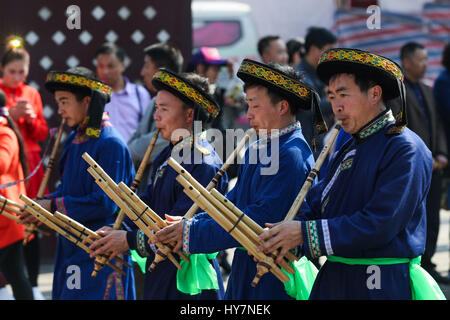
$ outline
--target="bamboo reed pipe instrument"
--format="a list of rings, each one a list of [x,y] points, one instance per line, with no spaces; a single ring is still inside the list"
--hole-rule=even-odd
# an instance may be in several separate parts
[[[19,224],[23,224],[22,223],[19,217],[22,213],[22,210],[24,210],[25,206],[24,206],[4,197],[0,195],[0,214],[14,221]],[[44,235],[49,235],[49,233],[43,230],[36,226],[34,226],[34,230],[39,232],[43,234]]]
[[[140,181],[147,165],[148,160],[152,152],[158,138],[160,130],[157,129],[145,153],[143,158],[137,171],[133,182],[131,188],[134,192],[139,187]],[[95,258],[95,266],[94,270],[91,277],[95,277],[102,266],[105,264],[106,260],[104,257],[100,256]],[[119,230],[124,219],[125,215],[124,210],[119,210],[119,212],[113,226],[113,230]]]
[[[89,254],[93,252],[82,242],[86,241],[87,242],[91,241],[88,237],[88,235],[78,230],[71,225],[65,222],[65,220],[61,219],[62,214],[60,213],[54,215],[42,207],[36,202],[32,200],[26,196],[22,194],[19,198],[26,203],[25,210],[35,217],[41,222],[73,243],[85,251]],[[110,267],[115,271],[119,273],[125,275],[124,271],[108,261],[106,264]],[[80,225],[83,231],[88,229],[78,223],[79,227]],[[122,263],[126,264],[127,263],[122,260]],[[69,219],[69,217],[65,217]]]
[[[90,165],[88,171],[94,178],[96,182],[100,187],[119,207],[152,241],[155,238],[154,233],[160,229],[155,221],[149,220],[146,211],[151,212],[154,216],[158,216],[147,206],[142,210],[137,210],[135,205],[131,205],[129,198],[95,161],[86,153],[82,156]],[[156,245],[158,249],[153,262],[149,270],[153,270],[156,265],[161,261],[167,258],[180,270],[181,266],[172,254],[171,250],[168,246],[158,242]],[[131,192],[134,196],[140,200],[138,196],[132,191]],[[183,254],[182,258],[187,259]],[[123,186],[128,187],[122,183]],[[162,220],[157,223],[161,223]]]
[[[257,252],[256,249],[261,243],[258,239],[258,235],[253,228],[256,223],[247,216],[241,212],[237,215],[228,207],[217,199],[187,172],[173,158],[169,158],[168,163],[179,175],[176,180],[185,188],[185,192],[201,209],[205,211],[220,225],[241,244],[259,261],[264,262],[258,266],[257,274],[252,282],[252,286],[256,286],[261,276],[269,271],[273,273],[280,281],[285,282],[289,279],[275,263],[272,257],[261,252]],[[289,272],[295,272],[287,263],[283,262],[283,266]]]
[[[55,161],[55,160],[62,135],[64,126],[67,120],[63,119],[58,129],[58,132],[51,152],[48,164],[36,196],[37,199],[42,199],[44,195]],[[37,230],[35,224],[28,224],[25,229],[25,236],[23,244],[26,245],[32,233]]]
[[[319,172],[321,167],[329,152],[331,148],[334,144],[338,134],[341,127],[340,121],[333,129],[330,135],[329,141],[325,144],[318,157],[313,168],[309,174],[296,198],[293,203],[284,220],[285,221],[289,221],[294,219],[298,212],[306,196]]]

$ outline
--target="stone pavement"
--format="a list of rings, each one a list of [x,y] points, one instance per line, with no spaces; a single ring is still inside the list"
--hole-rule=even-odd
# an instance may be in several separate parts
[[[450,264],[449,247],[450,225],[450,211],[445,210],[441,210],[441,226],[439,234],[437,249],[436,253],[433,258],[432,261],[437,264],[437,271],[442,273],[444,275],[448,275]],[[53,271],[53,265],[50,261],[41,265],[41,272],[38,279],[38,284],[41,291],[46,299],[51,299],[51,294]],[[441,288],[447,299],[450,299],[450,285],[440,285]],[[230,261],[232,256],[232,249],[228,255]]]

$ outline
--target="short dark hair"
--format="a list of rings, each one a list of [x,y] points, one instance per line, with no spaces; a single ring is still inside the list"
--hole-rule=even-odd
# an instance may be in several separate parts
[[[244,92],[246,92],[249,87],[256,86],[261,86],[267,88],[268,95],[272,104],[276,104],[283,100],[287,100],[289,104],[290,111],[292,115],[295,115],[299,108],[298,102],[293,100],[289,97],[282,94],[282,93],[271,88],[263,85],[257,82],[244,82]],[[266,64],[274,69],[279,71],[292,78],[299,81],[302,81],[302,78],[299,72],[298,73],[295,69],[288,65],[283,65],[273,62]]]
[[[149,46],[144,49],[144,53],[150,57],[157,68],[166,68],[179,74],[182,70],[184,60],[181,51],[176,47],[172,44],[168,43],[157,43]]]
[[[447,69],[445,70],[450,71],[450,42],[448,42],[445,46],[442,55],[442,65]]]
[[[425,49],[425,48],[422,44],[415,42],[408,42],[401,47],[400,54],[400,59],[403,60],[406,58],[410,58],[415,52],[416,50],[421,49]]]
[[[305,53],[308,53],[311,46],[313,45],[321,49],[326,45],[329,44],[333,44],[337,42],[337,37],[329,30],[325,28],[321,27],[312,27],[308,28],[307,33],[305,39]]]
[[[260,38],[257,44],[257,48],[260,55],[261,57],[263,54],[270,45],[270,44],[272,41],[280,39],[280,36],[274,35],[270,35],[268,36],[267,36]]]
[[[297,51],[299,54],[302,59],[305,53],[304,48],[304,43],[303,39],[297,38],[292,38],[294,39],[290,39],[286,44],[289,58],[288,62],[290,65],[293,61],[293,56]]]
[[[95,55],[96,59],[100,54],[115,54],[118,59],[123,63],[125,60],[126,54],[124,50],[120,47],[115,44],[110,42],[106,42],[96,51]]]

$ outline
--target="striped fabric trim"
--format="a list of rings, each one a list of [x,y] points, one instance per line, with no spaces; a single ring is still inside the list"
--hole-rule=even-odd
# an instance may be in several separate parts
[[[138,251],[141,256],[146,257],[150,256],[149,252],[146,250],[146,246],[145,235],[143,231],[142,230],[138,230],[136,234],[136,246]]]
[[[332,255],[333,253],[330,236],[328,224],[328,221],[324,219],[325,220],[321,220],[322,229],[325,246],[327,256],[328,255]]]
[[[331,188],[334,184],[337,178],[341,172],[347,169],[351,168],[353,158],[349,159],[350,157],[354,157],[356,153],[356,149],[352,150],[346,154],[343,160],[338,168],[330,181],[327,185],[322,193],[321,202],[324,200]]]
[[[307,239],[307,245],[310,251],[312,259],[318,257],[322,255],[320,248],[319,238],[319,234],[318,230],[317,221],[313,220],[309,221],[306,221],[305,223]]]
[[[189,250],[189,246],[190,228],[192,223],[192,219],[185,219],[183,229],[182,242],[183,240],[183,250],[186,254],[190,254]]]
[[[109,300],[112,287],[113,283],[115,285],[116,300],[125,300],[124,288],[122,278],[120,274],[115,271],[108,275],[106,288],[105,291],[104,295],[103,300]],[[116,260],[115,265],[118,267],[122,270],[123,270],[123,264],[119,263]],[[117,256],[123,259],[124,255],[122,253]]]
[[[68,215],[68,213],[65,206],[64,201],[64,197],[59,197],[61,198],[55,198],[55,202],[57,211],[66,215]]]

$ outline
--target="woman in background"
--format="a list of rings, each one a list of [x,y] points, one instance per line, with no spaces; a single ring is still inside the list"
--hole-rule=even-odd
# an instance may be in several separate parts
[[[0,90],[0,160],[0,185],[18,181],[19,182],[5,188],[0,188],[0,194],[10,200],[21,203],[19,198],[20,194],[25,193],[25,184],[22,180],[27,172],[27,165],[22,138],[12,119],[8,115],[8,110],[5,106],[5,96],[2,90]],[[33,300],[33,292],[30,283],[27,278],[25,272],[23,250],[24,226],[0,214],[0,270],[12,288],[13,293],[15,300]],[[3,286],[2,290],[6,290]]]
[[[0,79],[0,88],[4,91],[6,98],[6,106],[9,112],[10,118],[14,121],[23,137],[28,167],[31,171],[38,165],[41,160],[41,148],[39,143],[44,141],[47,137],[48,133],[48,126],[43,114],[43,109],[41,97],[38,91],[34,88],[25,84],[29,71],[30,59],[29,53],[23,48],[21,39],[14,38],[8,42],[8,47],[2,57],[1,62],[2,79]],[[36,232],[24,248],[26,264],[30,281],[33,287],[34,294],[36,299],[44,299],[38,288],[37,281],[40,263],[40,252],[38,235]],[[26,181],[26,195],[31,198],[36,198],[42,180],[44,175],[44,169],[42,165],[35,174]]]

